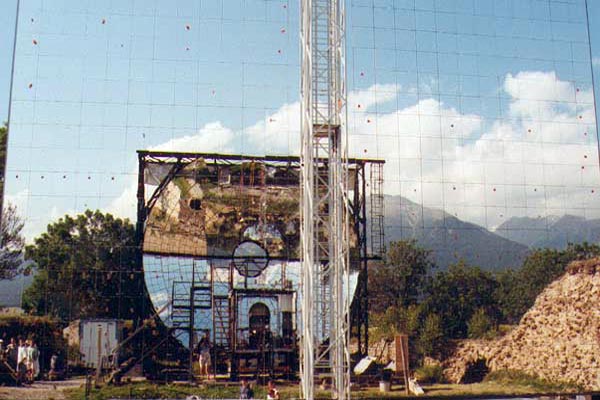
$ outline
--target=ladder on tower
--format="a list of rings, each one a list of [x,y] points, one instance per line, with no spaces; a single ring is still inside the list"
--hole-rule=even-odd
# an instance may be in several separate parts
[[[212,307],[212,288],[209,282],[202,281],[198,283],[194,283],[187,281],[175,281],[172,286],[171,309],[171,325],[172,329],[181,330],[185,330],[189,332],[193,332],[192,322],[193,318],[192,313],[198,310],[210,310]]]
[[[213,295],[213,325],[214,345],[226,352],[230,350],[231,346],[230,339],[230,310],[229,297],[225,295]]]
[[[383,164],[379,163],[372,163],[370,166],[370,205],[369,210],[370,228],[371,254],[372,256],[383,257],[386,250],[384,230],[384,208],[383,183]]]

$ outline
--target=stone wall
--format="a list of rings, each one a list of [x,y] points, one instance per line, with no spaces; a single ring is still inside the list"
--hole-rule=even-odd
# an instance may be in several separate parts
[[[519,370],[551,381],[570,381],[578,384],[589,390],[600,390],[600,258],[570,264],[565,275],[552,283],[539,295],[533,306],[523,317],[517,327],[505,336],[495,341],[479,341],[467,340],[460,343],[453,354],[444,364],[446,377],[452,382],[460,382],[469,364],[481,358],[487,360],[487,366],[492,371],[507,369]]]

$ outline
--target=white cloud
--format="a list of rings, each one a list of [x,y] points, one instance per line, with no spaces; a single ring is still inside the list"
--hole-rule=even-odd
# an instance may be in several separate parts
[[[493,228],[512,216],[572,213],[600,217],[600,211],[596,197],[592,197],[590,188],[600,185],[597,150],[593,127],[595,120],[591,88],[577,88],[573,83],[560,80],[554,72],[526,71],[506,75],[500,96],[508,104],[507,113],[499,120],[488,120],[482,115],[464,114],[455,108],[433,98],[423,98],[414,104],[398,110],[392,104],[403,94],[399,85],[378,85],[348,94],[350,145],[351,156],[377,157],[386,159],[386,193],[401,195],[429,207],[442,208],[459,218]],[[150,148],[150,150],[255,154],[299,154],[300,124],[300,110],[298,101],[281,107],[242,131],[234,131],[217,121],[206,124],[194,135],[175,138]],[[137,181],[133,170],[131,179],[122,192],[106,209],[113,214],[135,220]],[[15,196],[22,202],[27,200],[28,192]]]
[[[592,62],[593,66],[598,67],[600,66],[600,57],[593,57]]]
[[[234,132],[228,128],[223,126],[219,121],[209,123],[202,127],[196,135],[192,135],[175,138],[161,144],[152,147],[148,150],[155,151],[190,152],[226,152],[231,151],[231,147],[234,137]]]

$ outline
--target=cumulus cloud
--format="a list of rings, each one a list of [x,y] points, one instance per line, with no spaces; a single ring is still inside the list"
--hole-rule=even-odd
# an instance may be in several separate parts
[[[462,219],[493,229],[511,216],[540,216],[565,213],[600,217],[596,196],[600,191],[597,144],[595,139],[593,93],[590,87],[577,87],[571,82],[560,80],[555,72],[524,71],[505,75],[498,97],[503,104],[502,118],[492,119],[488,116],[461,112],[457,107],[434,98],[422,98],[405,107],[397,107],[404,93],[411,93],[410,89],[393,84],[372,86],[366,89],[349,93],[348,99],[349,121],[349,148],[352,157],[385,158],[386,194],[399,194],[424,206],[442,209]],[[154,146],[149,150],[237,153],[252,155],[277,154],[299,154],[300,105],[297,101],[283,106],[243,130],[236,131],[217,121],[206,124],[196,134],[176,138]],[[108,212],[135,220],[137,180],[132,169],[131,179],[124,187],[124,191],[107,206]],[[23,202],[28,196],[22,193],[19,198]]]
[[[148,150],[155,151],[188,152],[226,152],[231,151],[234,138],[234,132],[230,129],[224,126],[218,121],[207,124],[199,130],[198,134],[174,138],[164,143],[152,147]]]
[[[593,95],[590,88],[577,88],[570,82],[560,80],[554,72],[526,71],[505,76],[501,95],[508,100],[507,116],[495,121],[487,121],[485,116],[462,113],[454,107],[433,98],[425,98],[410,106],[388,112],[377,112],[379,106],[395,102],[403,89],[397,85],[377,85],[349,94],[349,148],[352,157],[378,157],[386,160],[386,194],[400,194],[425,206],[443,209],[458,217],[493,229],[512,215],[526,215],[535,216],[547,213],[595,214],[597,209],[589,206],[591,187],[599,183],[596,143],[588,132],[594,121]],[[236,133],[217,122],[206,125],[195,135],[176,139],[152,148],[158,150],[206,151],[230,151],[248,154],[299,154],[299,103],[286,104],[242,132]],[[131,202],[135,192],[133,183],[114,204]],[[113,207],[116,213],[123,214],[128,207]]]

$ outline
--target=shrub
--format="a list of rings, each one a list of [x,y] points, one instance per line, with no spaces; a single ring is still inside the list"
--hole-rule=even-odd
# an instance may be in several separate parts
[[[420,355],[425,356],[429,356],[435,358],[438,356],[445,345],[446,341],[444,335],[441,318],[436,314],[429,314],[426,318],[422,329],[417,340],[417,350]]]
[[[495,336],[496,329],[493,321],[488,315],[483,308],[479,308],[472,316],[468,322],[468,337],[472,339],[476,339],[491,338]]]
[[[419,382],[424,383],[444,383],[445,379],[443,373],[443,368],[439,365],[427,365],[417,368],[414,372],[415,377]]]

